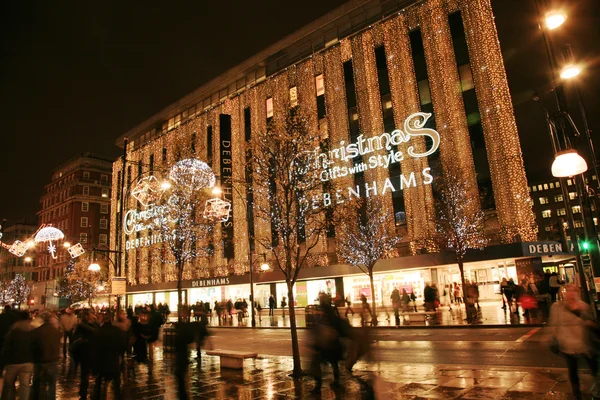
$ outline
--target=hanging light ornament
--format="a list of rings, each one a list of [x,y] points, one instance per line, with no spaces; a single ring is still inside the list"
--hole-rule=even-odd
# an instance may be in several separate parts
[[[53,258],[56,259],[56,246],[51,242],[54,241],[60,240],[64,238],[63,232],[56,228],[51,226],[46,226],[38,231],[34,239],[35,243],[39,243],[48,242],[48,249]]]
[[[216,178],[211,168],[206,163],[194,158],[190,158],[178,162],[170,169],[169,176],[170,179],[192,190],[211,188],[215,185]]]

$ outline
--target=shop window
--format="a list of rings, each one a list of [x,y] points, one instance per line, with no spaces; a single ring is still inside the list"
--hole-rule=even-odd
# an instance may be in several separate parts
[[[298,105],[298,101],[297,88],[296,86],[289,88],[289,93],[290,107],[292,108],[297,106]]]
[[[266,118],[270,118],[273,117],[273,98],[271,97],[266,99]]]
[[[542,211],[542,217],[545,218],[551,218],[551,210],[546,210]]]
[[[465,64],[460,66],[459,65],[459,70],[460,80],[463,93],[464,92],[473,89],[474,87],[472,72],[471,68],[469,64]]]
[[[555,195],[554,197],[554,201],[557,202],[562,202],[564,200],[562,195]]]
[[[581,213],[581,207],[578,205],[572,207],[572,213],[575,214]]]
[[[319,96],[324,95],[324,81],[323,74],[321,74],[315,77],[316,91],[316,95]]]
[[[88,212],[89,210],[89,202],[82,202],[81,205],[81,211],[84,212]]]
[[[548,198],[546,197],[540,197],[539,199],[539,203],[543,205],[544,204],[548,204]]]
[[[422,105],[432,104],[431,96],[431,94],[429,84],[427,79],[418,82],[418,88],[421,106]]]

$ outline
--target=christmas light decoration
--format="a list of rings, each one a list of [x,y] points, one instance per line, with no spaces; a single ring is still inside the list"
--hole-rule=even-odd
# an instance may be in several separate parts
[[[516,241],[535,241],[537,237],[537,228],[530,198],[516,123],[499,41],[490,0],[462,1],[462,11],[474,82],[480,110],[487,154],[490,166],[491,179],[499,222],[502,230],[502,241],[506,243]]]
[[[150,175],[139,180],[137,184],[131,191],[131,195],[140,202],[143,206],[147,206],[158,201],[163,192],[170,187],[164,185],[163,189],[163,182],[161,183],[154,175]]]
[[[52,244],[52,241],[60,240],[64,238],[63,232],[56,228],[51,226],[45,226],[37,232],[34,239],[35,243],[39,243],[48,242],[48,249],[53,258],[53,259],[57,259],[56,254],[56,246]]]
[[[28,244],[24,242],[18,241],[20,240],[16,240],[13,244],[8,247],[8,251],[14,255],[18,257],[22,257],[26,252],[29,248]]]
[[[206,201],[204,212],[204,218],[218,220],[222,222],[228,222],[231,212],[231,203],[218,198],[214,198]]]
[[[204,188],[212,188],[215,184],[216,178],[211,168],[206,163],[194,158],[190,158],[178,162],[170,169],[169,178],[181,185],[185,186],[191,190],[196,190]]]
[[[99,290],[99,286],[107,280],[107,275],[101,271],[95,271],[89,270],[89,260],[82,260],[78,262],[71,260],[66,267],[65,275],[59,281],[58,286],[57,295],[61,297],[70,299],[73,301],[81,301],[85,300],[91,306],[93,300],[96,296]]]
[[[30,293],[31,289],[28,282],[22,274],[17,273],[14,278],[10,283],[8,287],[8,296],[15,303],[19,304],[26,303]]]
[[[387,57],[387,63],[395,125],[402,126],[406,117],[420,111],[420,103],[409,36],[408,17],[404,14],[384,22],[384,44]],[[430,185],[418,185],[404,190],[405,213],[411,217],[406,219],[408,238],[411,244],[411,249],[414,254],[417,249],[425,247],[429,250],[433,250],[433,244],[431,240],[435,231],[433,197]],[[401,171],[421,171],[430,166],[426,158],[405,157],[401,163]],[[425,142],[423,137],[416,137],[410,141],[418,153],[422,153],[425,148]],[[398,151],[407,152],[408,142],[398,145]]]

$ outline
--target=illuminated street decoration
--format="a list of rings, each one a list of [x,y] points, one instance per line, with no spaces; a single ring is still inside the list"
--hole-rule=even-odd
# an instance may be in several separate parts
[[[169,176],[170,179],[192,190],[196,190],[206,188],[212,188],[215,184],[216,178],[211,168],[206,163],[194,158],[190,158],[178,162],[170,169]]]
[[[214,198],[206,201],[204,213],[204,217],[208,219],[217,219],[222,221],[220,222],[228,222],[231,212],[231,203],[218,198]]]
[[[51,242],[53,241],[62,240],[64,236],[63,232],[56,228],[51,226],[46,226],[39,230],[34,239],[36,243],[43,243],[48,242],[48,249],[53,258],[53,259],[57,259],[56,254],[56,246]]]
[[[29,248],[28,244],[26,242],[22,242],[18,240],[15,240],[15,241],[8,249],[9,252],[18,257],[22,257],[26,252]]]
[[[136,186],[132,189],[131,194],[138,201],[145,207],[152,203],[156,203],[164,191],[161,186],[161,182],[153,175],[146,177],[139,180]]]
[[[84,254],[86,252],[85,251],[80,243],[76,243],[78,244],[72,246],[68,248],[68,251],[71,257],[72,258],[76,258]]]

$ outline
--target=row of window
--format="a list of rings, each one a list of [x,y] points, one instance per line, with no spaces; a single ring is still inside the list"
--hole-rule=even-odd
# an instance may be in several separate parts
[[[42,209],[45,209],[55,204],[61,203],[67,199],[72,196],[72,188],[70,188],[60,192],[56,195],[42,201]],[[105,198],[109,198],[109,188],[101,188],[101,197]],[[90,195],[90,186],[82,186],[82,194],[87,196]]]
[[[107,246],[108,244],[108,235],[106,234],[99,234],[98,239],[98,245],[103,246]],[[80,233],[79,242],[79,243],[84,244],[88,243],[88,234],[86,233]]]
[[[551,218],[552,216],[552,210],[545,210],[543,211],[542,212],[542,217],[545,218]],[[570,207],[572,208],[572,213],[575,214],[581,213],[581,207],[578,205]],[[566,209],[564,208],[563,208],[555,210],[557,211],[557,216],[562,216],[566,215]]]
[[[99,228],[102,229],[108,229],[108,220],[109,219],[103,218],[99,220]],[[89,226],[88,223],[88,217],[81,217],[80,223],[80,227],[85,228]]]
[[[529,188],[530,192],[533,192],[547,190],[556,188],[560,188],[560,183],[561,182],[557,181],[556,182],[552,182],[543,184],[534,185]],[[575,181],[572,179],[567,179],[567,186],[571,186],[575,184]],[[597,180],[597,179],[596,175],[592,175],[592,180]]]
[[[109,204],[101,204],[100,207],[100,213],[103,214],[108,214],[109,210]],[[88,212],[89,210],[89,202],[82,202],[81,205],[81,211],[84,212]]]
[[[74,180],[75,180],[75,174],[72,174],[67,177],[59,182],[55,183],[47,188],[47,193],[49,193],[55,190],[61,186],[65,184]],[[106,174],[101,174],[100,177],[100,181],[104,182],[108,182],[108,175]],[[83,174],[83,179],[90,179],[90,172],[88,171],[84,171]]]
[[[547,197],[539,197],[539,204],[549,204],[549,198]],[[563,198],[564,199],[562,194],[560,194],[554,196],[554,202],[563,202]],[[569,199],[571,200],[575,200],[578,196],[576,192],[569,192]]]

